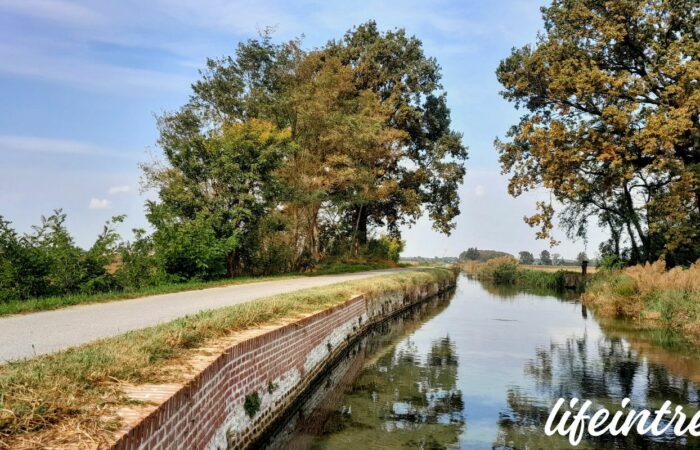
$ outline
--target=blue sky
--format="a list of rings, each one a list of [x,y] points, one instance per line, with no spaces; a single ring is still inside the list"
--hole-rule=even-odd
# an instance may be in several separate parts
[[[344,2],[340,1],[112,0],[0,0],[0,149],[0,214],[11,220],[19,231],[26,231],[43,215],[60,206],[68,215],[68,225],[80,245],[88,246],[108,218],[116,214],[129,215],[122,231],[127,237],[129,228],[147,226],[142,207],[147,194],[139,192],[139,164],[157,153],[154,114],[175,109],[185,102],[206,58],[230,54],[241,40],[256,36],[259,29],[274,25],[279,40],[303,35],[306,47],[319,46],[357,24],[374,18],[382,29],[401,27],[422,39],[427,54],[436,57],[442,67],[454,128],[463,133],[470,152],[465,183],[460,189],[462,214],[451,237],[436,234],[425,219],[403,233],[408,245],[404,254],[432,256],[455,255],[470,246],[516,252],[524,249],[537,252],[547,247],[521,219],[533,210],[535,200],[549,194],[540,191],[514,200],[506,194],[506,179],[500,172],[492,141],[518,120],[519,112],[501,98],[494,72],[498,62],[509,54],[510,48],[532,42],[541,26],[540,1],[514,0]],[[571,258],[584,248],[583,242],[568,242],[559,231],[563,243],[552,251]],[[589,254],[594,254],[602,235],[595,229],[588,245]]]

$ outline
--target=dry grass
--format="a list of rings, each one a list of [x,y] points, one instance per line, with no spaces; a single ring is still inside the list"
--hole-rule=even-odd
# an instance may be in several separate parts
[[[612,316],[625,317],[644,322],[653,328],[664,328],[681,334],[695,341],[700,341],[700,260],[686,269],[678,267],[666,271],[664,261],[659,261],[652,264],[639,265],[627,268],[620,272],[602,273],[591,283],[583,297],[584,302],[595,308],[598,313],[604,316]]]
[[[688,268],[676,267],[666,271],[664,261],[658,261],[652,264],[638,265],[624,269],[624,274],[631,278],[634,283],[636,288],[641,294],[645,294],[656,289],[668,290],[673,289],[692,291],[700,291],[700,260]]]
[[[187,368],[182,365],[218,339],[234,336],[238,333],[285,319],[304,316],[342,302],[359,292],[372,296],[384,292],[404,289],[409,286],[431,283],[453,277],[454,273],[447,269],[430,268],[397,273],[281,295],[185,317],[166,324],[135,331],[54,354],[0,366],[0,448],[26,448],[73,447],[88,448],[107,443],[119,425],[115,410],[129,402],[123,391],[123,385],[177,381]]]

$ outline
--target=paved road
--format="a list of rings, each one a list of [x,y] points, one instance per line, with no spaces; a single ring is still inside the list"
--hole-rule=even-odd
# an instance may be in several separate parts
[[[77,306],[56,310],[0,318],[0,362],[8,361],[53,352],[101,338],[107,337],[173,320],[179,317],[204,310],[219,308],[277,294],[290,292],[306,288],[323,286],[345,281],[375,276],[405,269],[389,269],[347,274],[276,280],[160,295],[97,304]]]

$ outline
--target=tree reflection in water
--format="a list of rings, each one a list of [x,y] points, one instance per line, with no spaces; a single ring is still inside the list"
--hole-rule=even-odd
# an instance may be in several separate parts
[[[355,382],[351,391],[346,393],[346,403],[335,431],[343,430],[342,434],[335,433],[324,436],[316,442],[315,448],[354,449],[361,443],[363,448],[400,449],[410,448],[433,449],[455,448],[464,423],[462,394],[457,385],[457,374],[458,360],[452,340],[447,336],[433,341],[427,355],[421,355],[415,343],[409,340],[385,353],[363,370]]]
[[[636,354],[623,339],[616,337],[604,337],[591,342],[586,334],[581,337],[572,337],[536,351],[535,357],[526,364],[524,372],[528,380],[523,384],[531,386],[530,391],[520,385],[508,388],[507,397],[508,410],[500,414],[498,436],[493,448],[531,449],[570,448],[567,439],[559,436],[548,437],[542,432],[552,404],[560,397],[586,399],[593,401],[594,405],[606,407],[609,411],[617,411],[623,397],[629,397],[635,409],[655,410],[666,400],[683,405],[686,414],[692,414],[698,410],[698,387],[687,379],[670,373],[664,366],[648,362]],[[606,449],[610,448],[629,449],[664,448],[700,448],[700,442],[697,438],[679,439],[672,435],[659,438],[640,436],[633,432],[627,437],[603,436],[597,439],[586,435],[577,448]]]

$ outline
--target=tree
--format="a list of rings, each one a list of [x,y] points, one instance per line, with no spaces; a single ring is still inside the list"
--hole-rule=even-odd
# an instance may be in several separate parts
[[[519,260],[521,264],[533,264],[534,262],[534,257],[532,253],[528,251],[522,251],[520,252],[519,253]]]
[[[354,74],[353,68],[342,64],[339,59],[321,52],[310,52],[297,66],[296,83],[289,93],[291,99],[288,107],[295,150],[280,171],[283,181],[289,189],[285,201],[295,216],[295,223],[303,229],[293,245],[301,250],[307,250],[315,262],[321,259],[322,247],[320,236],[321,209],[334,207],[346,209],[354,205],[366,205],[397,194],[398,185],[383,179],[386,167],[400,163],[396,150],[404,137],[404,133],[385,127],[389,112],[380,102],[377,95],[369,90],[358,90],[353,82]]]
[[[563,206],[561,221],[569,236],[584,236],[591,216],[610,231],[613,250],[620,257],[622,244],[629,243],[631,262],[650,261],[663,256],[672,264],[692,262],[700,256],[700,91],[700,45],[700,3],[692,0],[624,0],[613,2],[593,0],[555,0],[543,12],[545,32],[538,37],[536,45],[515,49],[498,67],[497,76],[504,88],[502,96],[527,110],[518,123],[507,132],[508,141],[495,140],[503,171],[510,173],[509,193],[514,196],[539,186],[546,187]],[[530,225],[539,227],[538,238],[552,239],[554,208],[552,202],[537,202],[538,212],[526,220]]]
[[[471,248],[469,248],[465,251],[460,254],[459,259],[462,260],[468,260],[475,261],[480,259],[480,254],[479,250],[475,247]]]
[[[541,265],[552,265],[552,259],[549,252],[550,251],[544,250],[540,253],[539,260]]]
[[[154,242],[168,272],[186,278],[211,278],[223,275],[233,276],[241,272],[250,259],[250,253],[255,246],[257,225],[276,205],[272,201],[279,186],[274,173],[291,151],[290,132],[279,130],[269,122],[253,119],[240,123],[225,123],[221,129],[206,130],[195,112],[186,107],[177,113],[165,115],[159,119],[160,133],[159,143],[167,159],[166,163],[143,166],[147,185],[158,191],[158,201],[147,201],[147,218],[155,226]]]
[[[338,56],[343,63],[354,68],[354,80],[358,90],[369,90],[377,94],[381,102],[390,109],[385,124],[403,135],[401,145],[393,150],[400,155],[388,161],[378,159],[370,163],[382,168],[380,183],[397,186],[388,196],[352,205],[348,222],[361,242],[366,242],[368,224],[386,225],[392,234],[399,236],[399,225],[412,223],[426,210],[436,230],[448,234],[455,226],[453,219],[460,213],[457,186],[462,182],[465,171],[463,164],[467,157],[467,149],[461,144],[461,135],[450,128],[451,121],[445,93],[440,84],[441,74],[437,61],[424,55],[421,41],[413,36],[407,36],[404,29],[380,32],[374,21],[370,21],[347,32],[341,40],[329,42],[325,52]]]
[[[551,255],[551,261],[552,265],[559,265],[563,264],[563,260],[561,259],[561,255],[557,253],[555,253]]]
[[[580,263],[584,261],[589,261],[589,259],[586,253],[584,252],[580,252],[581,253],[578,253],[576,260]]]
[[[298,40],[274,44],[268,29],[260,37],[240,44],[235,55],[209,61],[188,102],[178,111],[161,117],[161,144],[168,166],[181,174],[181,179],[164,181],[151,174],[169,172],[156,169],[146,176],[162,194],[165,184],[181,191],[171,199],[161,196],[161,212],[155,203],[149,205],[150,217],[163,236],[185,233],[178,244],[154,234],[156,246],[170,246],[173,257],[201,252],[202,259],[178,260],[176,266],[190,274],[208,272],[220,250],[228,254],[228,273],[253,269],[254,261],[270,261],[271,253],[283,247],[290,249],[293,268],[307,268],[334,252],[359,254],[360,247],[367,247],[369,226],[386,226],[392,239],[399,240],[398,224],[413,222],[426,208],[437,229],[448,233],[458,212],[457,187],[464,174],[463,161],[467,156],[460,135],[450,130],[450,120],[436,62],[423,55],[421,42],[400,30],[381,34],[371,22],[348,33],[343,40],[312,51],[303,51]],[[252,166],[270,175],[272,190],[247,196],[260,206],[241,216],[217,203],[210,205],[212,197],[235,197],[246,190],[236,185],[224,192],[214,192],[201,188],[214,182],[220,189],[229,182],[222,173],[222,180],[211,179],[211,167],[217,163],[207,152],[213,135],[220,135],[224,128],[255,121],[271,124],[270,133],[289,133],[289,148],[275,168]],[[196,200],[194,192],[204,194],[205,201]],[[177,248],[189,241],[191,249]]]

